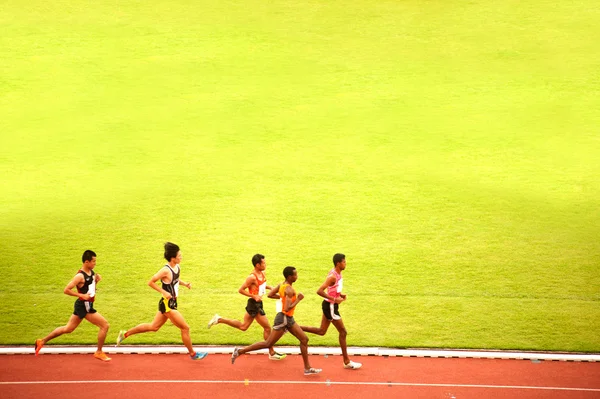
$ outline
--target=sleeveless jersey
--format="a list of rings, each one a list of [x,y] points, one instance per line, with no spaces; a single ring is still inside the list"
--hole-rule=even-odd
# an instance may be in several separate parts
[[[279,295],[281,299],[282,308],[281,312],[282,312],[287,316],[292,317],[294,313],[295,309],[295,306],[288,311],[286,313],[283,308],[283,303],[285,299],[290,300],[288,297],[287,299],[285,292],[288,286],[291,286],[288,284],[282,284],[279,289]],[[296,291],[295,291],[292,286],[292,291],[293,289],[294,293],[292,297],[291,302],[295,302],[297,298]]]
[[[173,299],[176,299],[178,295],[179,284],[180,270],[179,265],[176,265],[177,269],[177,273],[168,264],[164,267],[168,267],[172,274],[172,278],[171,282],[167,284],[161,280],[162,285],[162,289],[170,293]]]
[[[334,267],[328,274],[327,278],[328,278],[333,275],[334,276],[336,280],[334,285],[327,287],[327,294],[332,297],[334,298],[334,300],[332,300],[326,299],[327,302],[334,303],[335,301],[335,298],[339,297],[342,291],[343,285],[343,279],[341,276],[341,274],[337,273],[336,269]]]
[[[264,273],[262,272],[258,272],[254,271],[250,274],[255,276],[257,281],[257,285],[255,286],[249,287],[248,290],[251,295],[257,295],[261,296],[265,295],[266,291],[266,277]]]
[[[82,287],[77,287],[78,293],[85,294],[89,294],[91,298],[90,298],[89,302],[93,302],[95,297],[96,284],[95,279],[95,273],[92,269],[91,275],[87,275],[82,269],[77,272],[82,274],[84,278],[84,283]]]

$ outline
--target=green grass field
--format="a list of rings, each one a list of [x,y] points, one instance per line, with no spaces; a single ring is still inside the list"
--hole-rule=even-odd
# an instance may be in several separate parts
[[[159,295],[145,284],[162,265],[162,243],[173,240],[183,248],[182,279],[194,283],[191,291],[183,289],[179,307],[191,326],[194,344],[245,344],[263,337],[257,325],[245,333],[220,325],[208,331],[205,325],[214,313],[241,319],[246,300],[236,291],[250,271],[253,253],[266,254],[269,282],[277,283],[286,264],[298,267],[297,289],[307,296],[295,312],[301,325],[320,322],[320,300],[315,293],[337,252],[346,253],[345,290],[350,299],[341,307],[351,346],[477,348],[600,352],[600,339],[600,8],[596,1],[426,1],[422,0],[280,1],[28,1],[0,0],[0,304],[0,344],[29,344],[67,322],[74,300],[61,292],[80,266],[81,253],[88,248],[98,252],[97,272],[102,275],[96,307],[111,322],[108,343],[114,343],[118,331],[153,319]],[[177,328],[168,325],[157,333],[132,336],[128,344],[181,343]],[[52,344],[95,343],[97,328],[85,323],[73,334],[55,339]],[[311,345],[338,345],[334,328],[324,337],[311,336]],[[287,334],[280,344],[296,344]],[[272,320],[275,304],[265,306]]]

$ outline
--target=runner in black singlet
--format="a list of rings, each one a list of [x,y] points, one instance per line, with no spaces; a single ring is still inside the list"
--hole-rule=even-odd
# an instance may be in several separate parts
[[[157,272],[147,284],[162,295],[158,305],[159,309],[154,319],[151,323],[143,323],[127,331],[121,330],[116,342],[119,346],[123,340],[131,335],[148,332],[156,332],[169,320],[177,327],[181,330],[182,340],[187,349],[191,359],[196,360],[202,359],[207,356],[207,352],[198,352],[193,349],[190,334],[190,329],[183,316],[177,309],[177,301],[179,284],[191,289],[191,283],[184,282],[180,278],[180,264],[182,257],[179,247],[175,244],[168,242],[164,245],[165,250],[164,256],[168,263]],[[159,280],[161,282],[161,286],[156,285]]]
[[[35,354],[38,355],[43,346],[49,341],[62,335],[70,333],[75,330],[84,319],[99,327],[97,351],[95,352],[94,357],[103,361],[108,361],[112,360],[103,351],[103,345],[109,328],[109,324],[103,316],[95,310],[93,306],[96,294],[96,285],[101,280],[101,276],[93,271],[96,264],[96,254],[90,250],[86,250],[82,256],[82,267],[64,289],[66,295],[77,297],[74,306],[74,311],[69,320],[67,325],[57,328],[44,338],[37,339],[35,343]],[[73,292],[73,288],[77,288],[77,292]]]

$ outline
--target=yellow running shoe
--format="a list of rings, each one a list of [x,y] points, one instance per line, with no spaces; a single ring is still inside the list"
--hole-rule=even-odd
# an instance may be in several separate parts
[[[272,360],[281,360],[285,359],[287,355],[285,354],[281,354],[276,352],[272,355],[269,355],[269,359]]]

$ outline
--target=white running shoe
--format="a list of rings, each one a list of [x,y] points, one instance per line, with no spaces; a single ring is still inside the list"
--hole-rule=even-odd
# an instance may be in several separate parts
[[[322,369],[311,368],[309,369],[305,369],[304,371],[304,375],[306,376],[315,375],[319,374],[322,370]]]
[[[362,364],[357,362],[349,361],[349,363],[348,364],[344,364],[344,368],[347,369],[349,369],[356,370],[361,368]]]
[[[209,329],[214,325],[218,324],[220,316],[217,314],[216,313],[210,321],[209,321],[208,325],[208,329]]]
[[[120,345],[125,338],[125,330],[121,330],[119,333],[119,334],[116,341],[116,346],[120,346]]]
[[[235,347],[231,357],[231,362],[233,365],[235,361],[239,356],[239,348]]]

